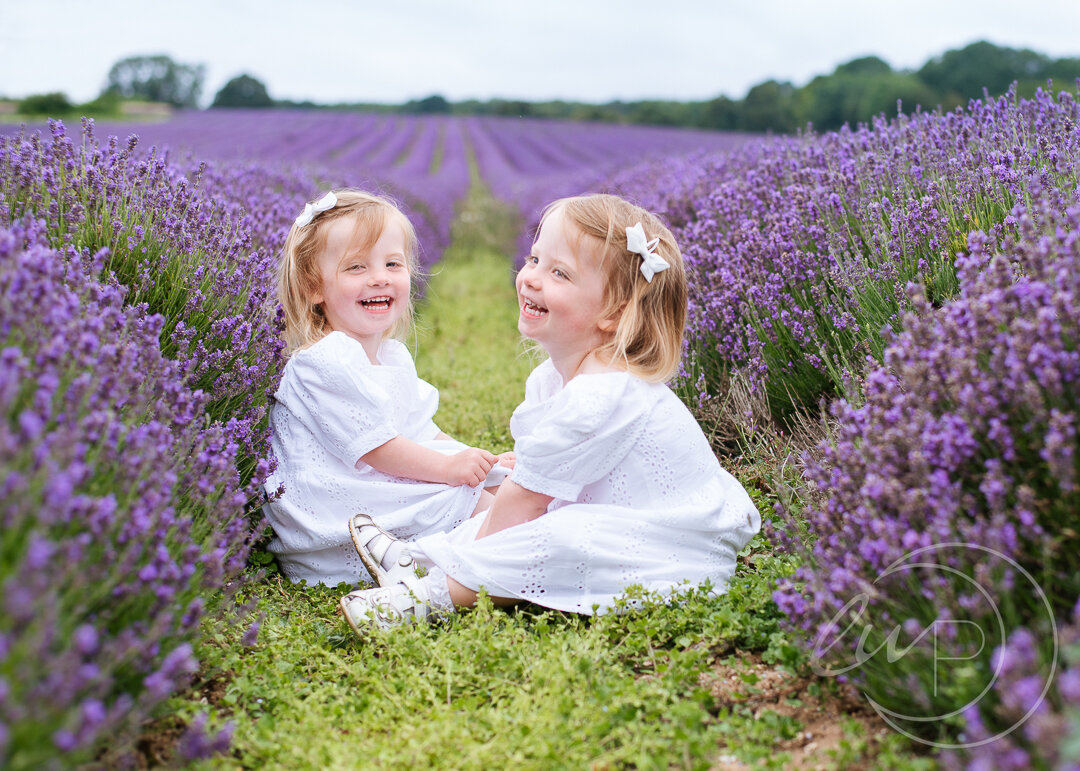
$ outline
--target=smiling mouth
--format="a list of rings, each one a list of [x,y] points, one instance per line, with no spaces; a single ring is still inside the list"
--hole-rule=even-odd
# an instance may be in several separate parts
[[[522,315],[523,315],[529,318],[539,318],[547,314],[548,310],[524,298],[522,300]]]
[[[374,311],[385,311],[389,309],[393,303],[393,298],[386,296],[380,296],[361,300],[360,304],[364,309]]]

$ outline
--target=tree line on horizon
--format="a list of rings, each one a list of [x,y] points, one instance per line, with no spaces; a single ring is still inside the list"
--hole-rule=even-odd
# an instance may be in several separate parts
[[[952,109],[984,94],[1001,95],[1015,83],[1019,95],[1028,96],[1051,81],[1060,88],[1073,88],[1080,77],[1080,57],[1053,58],[1029,49],[1016,49],[979,41],[931,58],[917,70],[895,70],[879,56],[863,56],[840,65],[830,74],[817,76],[801,88],[787,81],[767,80],[750,88],[743,100],[723,96],[701,101],[648,100],[590,103],[560,100],[534,102],[501,98],[452,102],[437,94],[399,104],[371,103],[325,103],[272,99],[264,83],[248,73],[231,78],[216,94],[209,108],[294,108],[371,111],[384,113],[512,116],[670,126],[729,131],[791,133],[810,125],[822,131],[869,121],[881,113],[890,117],[900,111]],[[19,112],[25,115],[61,115],[76,112],[115,113],[122,99],[164,103],[179,108],[197,108],[202,91],[206,66],[179,63],[164,55],[127,57],[112,65],[102,93],[91,102],[75,106],[60,92],[29,96],[19,102]]]

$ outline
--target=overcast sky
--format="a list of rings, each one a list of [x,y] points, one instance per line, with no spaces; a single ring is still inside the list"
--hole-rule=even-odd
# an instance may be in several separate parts
[[[165,53],[180,63],[205,64],[204,104],[232,77],[246,72],[262,80],[273,97],[322,102],[399,102],[438,93],[454,101],[470,98],[564,99],[594,102],[648,98],[703,99],[723,94],[740,100],[751,86],[771,78],[801,85],[856,57],[875,53],[897,69],[915,69],[931,57],[981,39],[1008,46],[1029,48],[1053,56],[1080,56],[1080,0],[905,0],[901,2],[831,0],[571,0],[381,0],[0,0],[0,97],[62,90],[74,101],[86,101],[99,94],[112,63],[127,56]]]

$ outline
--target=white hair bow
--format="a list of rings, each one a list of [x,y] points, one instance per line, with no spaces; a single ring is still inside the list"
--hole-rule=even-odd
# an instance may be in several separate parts
[[[670,267],[669,263],[654,251],[659,242],[659,237],[647,241],[642,226],[639,222],[632,227],[626,228],[628,250],[640,255],[643,261],[640,267],[641,273],[650,284],[654,275]]]
[[[311,222],[316,214],[332,209],[337,204],[337,198],[334,192],[330,191],[324,197],[314,204],[310,202],[306,204],[303,212],[296,218],[295,223],[296,227],[301,227],[305,226]]]

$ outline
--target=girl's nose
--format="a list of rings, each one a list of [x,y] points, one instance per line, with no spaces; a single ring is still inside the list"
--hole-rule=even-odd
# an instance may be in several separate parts
[[[531,267],[526,264],[519,273],[519,277],[522,284],[532,289],[538,288],[539,284],[539,278],[536,271],[529,268]]]
[[[371,286],[381,286],[389,284],[389,277],[387,273],[383,271],[371,271],[368,275],[368,284]]]

